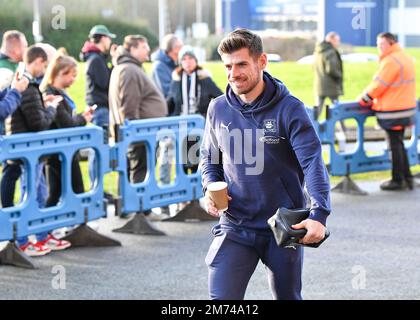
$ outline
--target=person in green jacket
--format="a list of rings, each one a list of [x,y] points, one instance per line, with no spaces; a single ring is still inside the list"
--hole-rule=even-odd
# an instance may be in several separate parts
[[[322,114],[323,108],[327,98],[334,104],[338,103],[340,96],[344,94],[343,87],[343,63],[338,48],[341,41],[339,34],[334,32],[330,32],[326,35],[325,40],[317,44],[314,52],[315,62],[315,68],[314,87],[317,100],[317,108],[318,108],[316,116],[317,118]],[[345,152],[345,142],[346,138],[344,133],[346,129],[345,126],[344,121],[340,121],[342,131],[337,132],[336,136],[339,143],[339,152]]]
[[[334,32],[329,32],[323,42],[317,44],[314,54],[315,60],[315,93],[318,100],[318,115],[320,115],[326,100],[328,98],[334,103],[338,102],[339,96],[343,95],[343,65],[339,51],[337,50],[340,44],[340,36]]]
[[[23,55],[28,45],[26,38],[24,34],[16,30],[6,31],[3,35],[2,44],[0,50],[0,90],[4,90],[10,86],[14,78],[14,74],[18,67],[18,63],[23,61]]]

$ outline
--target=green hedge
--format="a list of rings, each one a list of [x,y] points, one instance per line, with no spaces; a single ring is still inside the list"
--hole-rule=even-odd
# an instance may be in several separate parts
[[[140,25],[123,22],[116,20],[106,19],[99,17],[66,17],[66,30],[54,30],[51,25],[51,17],[42,19],[42,31],[44,38],[43,42],[47,42],[56,47],[64,47],[68,50],[69,54],[75,57],[79,57],[79,53],[84,43],[87,39],[88,34],[92,26],[98,24],[105,24],[110,30],[118,36],[113,42],[121,44],[125,35],[132,34],[141,34],[147,37],[151,48],[156,48],[158,45],[158,39],[147,27]],[[28,16],[23,16],[13,17],[4,15],[0,13],[0,34],[7,30],[16,29],[25,33],[29,43],[34,43],[34,39],[32,33],[32,17]]]

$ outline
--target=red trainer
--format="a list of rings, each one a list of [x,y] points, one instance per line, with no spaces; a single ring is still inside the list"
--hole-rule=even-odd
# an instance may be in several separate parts
[[[48,247],[39,242],[35,243],[29,242],[24,245],[20,246],[20,250],[22,251],[29,256],[32,257],[44,256],[51,252],[51,249]]]
[[[46,246],[53,251],[57,251],[64,250],[70,247],[71,245],[71,243],[67,241],[58,239],[53,236],[54,235],[49,234],[47,238],[48,239],[43,240],[45,241],[39,242]]]

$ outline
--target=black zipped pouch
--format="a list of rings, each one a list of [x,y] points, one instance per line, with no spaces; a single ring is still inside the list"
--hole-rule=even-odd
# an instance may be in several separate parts
[[[307,247],[317,248],[329,237],[330,233],[328,229],[326,229],[325,235],[324,239],[317,243],[309,244],[305,244],[299,243],[299,240],[305,237],[307,230],[305,229],[296,230],[291,227],[309,218],[310,213],[310,209],[292,209],[280,208],[268,221],[269,226],[273,232],[277,245],[281,247],[294,246],[299,245]]]

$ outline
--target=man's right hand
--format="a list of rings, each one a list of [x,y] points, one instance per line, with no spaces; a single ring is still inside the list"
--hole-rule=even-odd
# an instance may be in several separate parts
[[[358,102],[361,107],[371,107],[372,105],[372,103],[370,102],[366,102],[365,100],[361,99],[359,99]]]
[[[216,207],[214,202],[210,197],[208,192],[206,192],[205,197],[205,203],[208,214],[210,214],[210,215],[218,218],[221,215],[222,211],[218,210]],[[229,196],[228,195],[228,200],[230,201],[233,199]]]
[[[15,89],[21,93],[26,90],[29,84],[29,80],[25,77],[23,77],[20,79],[19,80],[19,75],[20,74],[16,73],[12,83],[11,86],[12,89]]]
[[[367,93],[366,93],[361,96],[358,97],[357,100],[360,106],[363,107],[371,107],[373,103],[373,98]]]

